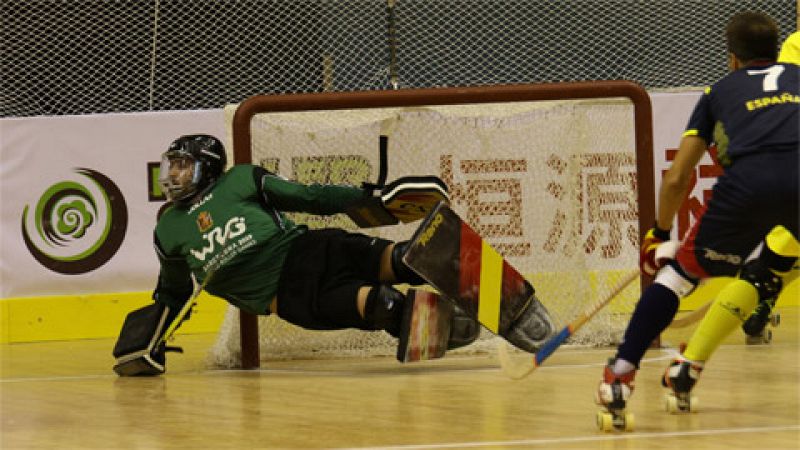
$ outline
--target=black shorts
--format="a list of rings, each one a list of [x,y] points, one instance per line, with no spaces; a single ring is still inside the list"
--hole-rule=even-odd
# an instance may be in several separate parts
[[[392,241],[337,229],[321,229],[308,231],[296,239],[290,249],[281,273],[277,296],[279,317],[303,328],[325,330],[357,327],[361,320],[356,304],[356,296],[359,288],[365,285],[375,285],[379,283],[381,255]]]
[[[782,225],[798,238],[798,208],[800,187],[798,183],[798,152],[787,151],[752,155],[741,158],[720,177],[714,187],[706,208],[684,239],[677,255],[678,262],[690,274],[699,278],[714,276],[734,276],[757,246],[775,226]]]

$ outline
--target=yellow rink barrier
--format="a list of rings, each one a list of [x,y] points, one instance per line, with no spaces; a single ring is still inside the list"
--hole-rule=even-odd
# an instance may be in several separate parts
[[[0,300],[0,343],[9,343],[104,338],[117,336],[127,313],[150,302],[150,292],[134,292],[85,295],[9,298]],[[212,333],[217,331],[223,319],[227,303],[206,293],[202,293],[190,320],[180,328],[179,333]],[[722,278],[711,280],[681,302],[681,311],[693,310],[701,306],[716,295],[729,279]],[[779,308],[800,306],[800,279],[796,279],[786,286],[777,303]],[[536,276],[530,276],[530,280],[536,286]]]
[[[0,343],[9,343],[104,338],[117,337],[127,314],[131,311],[151,303],[150,292],[131,292],[123,293],[15,298],[0,299]],[[227,303],[204,292],[201,295],[189,321],[181,326],[179,333],[203,333],[216,332],[223,319]]]

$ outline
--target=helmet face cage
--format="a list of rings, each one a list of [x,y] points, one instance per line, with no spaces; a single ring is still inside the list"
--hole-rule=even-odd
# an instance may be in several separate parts
[[[170,201],[177,201],[186,200],[193,196],[197,191],[202,173],[202,163],[194,158],[191,154],[181,151],[168,151],[163,154],[160,167],[159,181],[161,185],[162,190]]]
[[[212,136],[204,135],[191,135],[180,137],[171,144],[169,148],[162,156],[159,180],[163,191],[170,201],[189,201],[199,192],[219,177],[223,171],[226,161],[225,149],[220,142]]]

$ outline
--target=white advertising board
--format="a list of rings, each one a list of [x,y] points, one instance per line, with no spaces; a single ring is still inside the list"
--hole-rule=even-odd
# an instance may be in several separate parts
[[[214,134],[224,139],[224,121],[220,110],[2,119],[0,123],[0,203],[0,298],[141,291],[150,290],[156,281],[158,266],[152,247],[152,227],[161,201],[152,198],[151,168],[172,140],[181,134],[198,133]]]
[[[160,200],[152,196],[157,193],[152,174],[160,155],[171,141],[179,135],[194,133],[212,134],[228,142],[222,110],[0,119],[0,294],[2,298],[142,291],[152,290],[157,274],[157,263],[152,247],[152,231]],[[656,183],[668,164],[700,92],[652,94]],[[701,163],[691,201],[680,211],[679,232],[684,232],[694,214],[702,205],[717,169],[709,158]]]

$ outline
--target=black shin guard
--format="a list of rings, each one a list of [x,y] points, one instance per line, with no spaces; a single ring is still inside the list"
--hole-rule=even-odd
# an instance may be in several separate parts
[[[395,337],[399,336],[404,306],[406,298],[402,293],[390,286],[386,285],[373,286],[366,300],[364,315],[364,320],[368,329],[376,330],[383,329]]]
[[[392,269],[399,283],[406,283],[412,285],[417,285],[426,284],[426,281],[404,263],[402,258],[410,241],[405,241],[403,242],[397,242],[392,249],[391,260]]]
[[[617,351],[617,357],[638,365],[647,350],[656,337],[662,333],[669,325],[677,312],[680,302],[676,293],[668,287],[658,283],[654,283],[646,288],[635,308],[624,335],[623,340]]]
[[[353,282],[343,284],[331,289],[327,289],[321,293],[320,298],[312,315],[314,319],[301,325],[307,328],[316,329],[323,329],[364,328],[364,322],[358,310],[357,303],[358,292],[363,286],[361,283]]]

